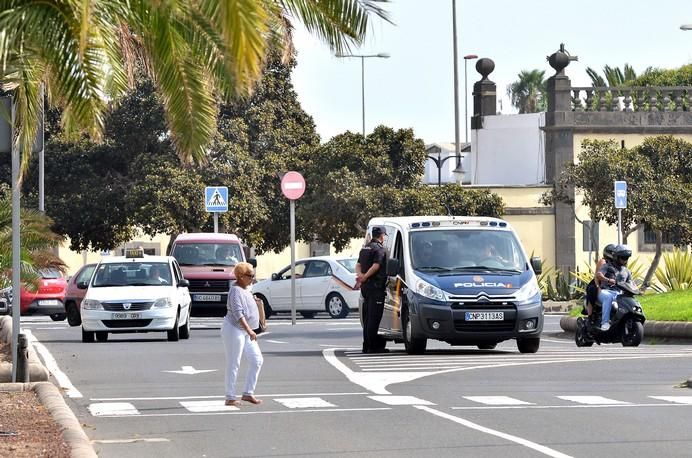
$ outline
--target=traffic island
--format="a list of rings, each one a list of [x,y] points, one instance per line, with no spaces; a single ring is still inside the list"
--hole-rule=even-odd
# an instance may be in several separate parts
[[[49,372],[40,361],[32,345],[28,344],[28,356],[29,382],[33,382],[48,381],[49,376]],[[5,342],[11,346],[12,340],[12,318],[8,316],[2,316],[0,319],[0,342]],[[12,362],[0,361],[0,383],[7,383],[12,381]]]

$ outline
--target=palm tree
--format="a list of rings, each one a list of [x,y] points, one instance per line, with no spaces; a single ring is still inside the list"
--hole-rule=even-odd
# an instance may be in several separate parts
[[[593,87],[622,87],[634,81],[637,77],[637,75],[633,68],[629,64],[625,64],[623,71],[618,67],[610,67],[609,65],[605,65],[603,69],[604,78],[595,70],[591,67],[587,67],[586,72],[591,79]],[[652,67],[648,67],[643,74],[645,74],[651,71]]]
[[[519,79],[511,84],[507,89],[507,93],[511,100],[512,105],[518,109],[520,114],[545,111],[547,107],[547,91],[546,82],[544,78],[544,71],[535,69],[530,71],[521,71],[518,75]]]
[[[207,146],[216,130],[217,94],[227,98],[249,93],[259,76],[269,48],[290,51],[292,22],[300,22],[337,52],[345,52],[364,39],[370,16],[375,15],[387,20],[387,14],[379,4],[387,0],[203,0],[130,0],[126,2],[115,0],[0,0],[0,89],[12,92],[16,109],[15,127],[22,150],[29,151],[36,133],[41,107],[40,88],[44,83],[50,103],[63,107],[62,124],[68,133],[87,133],[98,140],[102,129],[104,114],[109,102],[123,95],[132,82],[135,65],[140,62],[155,81],[163,102],[171,137],[183,160],[203,160]]]

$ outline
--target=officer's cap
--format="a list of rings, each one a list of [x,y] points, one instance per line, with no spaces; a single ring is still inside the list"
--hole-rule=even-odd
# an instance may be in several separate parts
[[[381,226],[376,226],[372,228],[372,236],[373,238],[377,238],[381,236],[382,234],[387,235],[385,228]]]

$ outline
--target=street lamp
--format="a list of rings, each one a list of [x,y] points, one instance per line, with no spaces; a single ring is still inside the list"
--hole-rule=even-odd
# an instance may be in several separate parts
[[[443,158],[441,156],[441,148],[438,148],[437,157],[431,155],[427,155],[427,158],[433,161],[438,169],[438,187],[441,186],[441,169],[446,161],[452,158],[457,156],[449,155]],[[463,174],[464,172],[461,166],[461,162],[460,159],[453,173],[459,175]]]
[[[465,63],[464,68],[465,92],[464,98],[465,106],[465,142],[468,143],[468,105],[467,101],[468,91],[467,65],[469,60],[478,59],[478,55],[470,54],[464,56]]]
[[[362,131],[364,139],[366,134],[365,129],[365,103],[364,80],[364,62],[366,58],[389,58],[390,54],[386,53],[370,54],[367,55],[363,54],[344,54],[338,53],[335,57],[342,58],[347,58],[352,57],[361,59],[361,71],[362,105]]]
[[[459,137],[459,121],[458,92],[458,64],[457,41],[456,4],[456,0],[452,0],[453,30],[453,67],[454,89],[454,95],[455,139],[455,155],[457,159],[457,169],[461,170],[460,138]]]

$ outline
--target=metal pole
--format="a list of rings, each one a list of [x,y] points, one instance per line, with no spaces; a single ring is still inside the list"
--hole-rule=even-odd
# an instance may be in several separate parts
[[[292,325],[296,325],[296,315],[295,292],[295,200],[291,199],[290,202],[290,230],[291,264],[291,305]]]
[[[457,167],[461,164],[460,148],[459,119],[458,86],[458,68],[457,45],[457,35],[456,12],[456,0],[452,0],[453,14],[453,59],[454,63],[453,67],[454,71],[454,99],[455,121],[455,151],[457,162]]]
[[[366,134],[365,127],[365,103],[364,80],[364,65],[365,57],[361,55],[361,64],[362,96],[362,126],[363,138],[365,139]]]
[[[12,99],[12,106],[11,110],[12,114],[11,142],[12,154],[12,291],[13,295],[12,306],[13,327],[12,342],[12,381],[17,383],[18,353],[18,340],[20,328],[20,296],[21,292],[20,283],[21,279],[20,274],[20,258],[21,254],[20,247],[20,192],[21,192],[19,175],[20,161],[20,152],[17,144],[15,140],[14,128],[15,124],[15,107]]]
[[[44,134],[44,123],[40,123],[40,132],[36,133],[41,137],[41,148],[39,152],[39,212],[45,212],[45,160],[44,155],[45,151]],[[44,98],[44,87],[42,83],[40,92],[41,108],[41,116],[45,118],[45,114],[43,106]]]
[[[621,244],[622,242],[622,209],[618,209],[618,244]]]
[[[218,233],[218,212],[214,212],[213,214],[214,228],[214,233]]]
[[[468,104],[467,100],[468,92],[468,88],[467,67],[468,59],[465,59],[464,72],[465,91],[464,93],[465,115],[465,143],[468,143]]]
[[[441,186],[441,169],[442,165],[441,156],[441,151],[438,151],[438,160],[436,161],[436,165],[438,169],[438,187]]]

